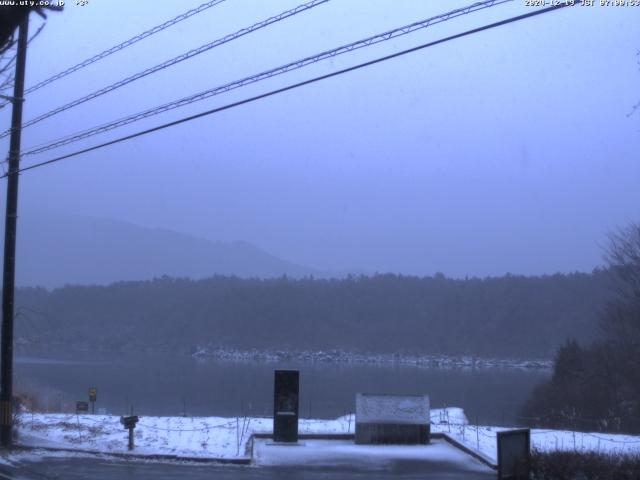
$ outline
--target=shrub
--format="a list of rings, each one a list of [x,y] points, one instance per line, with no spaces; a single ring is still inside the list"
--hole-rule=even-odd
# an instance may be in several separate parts
[[[533,450],[531,461],[531,474],[529,478],[533,480],[572,480],[576,479],[587,480],[603,480],[607,479],[624,480],[636,480],[640,478],[640,454],[622,454],[587,452],[563,451],[542,452]]]

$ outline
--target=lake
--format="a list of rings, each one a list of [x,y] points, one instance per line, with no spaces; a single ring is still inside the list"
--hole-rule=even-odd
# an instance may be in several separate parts
[[[550,377],[550,370],[495,368],[433,368],[403,365],[372,365],[233,362],[192,359],[188,357],[153,355],[140,356],[124,354],[115,357],[95,356],[71,356],[55,358],[16,357],[14,379],[16,390],[22,390],[38,397],[40,410],[73,410],[76,400],[88,400],[88,387],[97,387],[96,411],[104,408],[107,413],[121,415],[132,411],[140,415],[174,415],[205,416],[270,415],[272,411],[273,369],[295,368],[301,371],[300,412],[303,417],[332,418],[354,411],[355,393],[429,394],[432,408],[451,406],[464,408],[470,421],[496,425],[516,425],[518,411],[536,385]]]

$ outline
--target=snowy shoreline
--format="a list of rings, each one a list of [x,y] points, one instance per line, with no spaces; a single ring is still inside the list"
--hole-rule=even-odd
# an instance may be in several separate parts
[[[223,361],[243,363],[253,362],[280,363],[290,362],[304,364],[314,363],[337,364],[366,365],[395,365],[450,369],[469,368],[545,369],[551,369],[553,365],[552,360],[536,359],[507,359],[466,356],[396,354],[381,354],[348,352],[339,350],[309,351],[252,350],[242,350],[226,349],[215,347],[198,347],[195,352],[191,354],[193,358],[204,361]]]
[[[141,416],[135,432],[136,447],[132,453],[138,456],[164,456],[179,459],[197,458],[214,460],[249,459],[251,442],[254,434],[270,434],[273,425],[271,417],[153,417]],[[127,454],[127,432],[123,428],[117,415],[82,415],[55,413],[22,413],[17,431],[17,444],[28,447],[42,447],[50,449],[66,449],[90,453]],[[531,429],[532,447],[544,451],[558,450],[589,451],[616,453],[640,453],[640,436],[613,434]],[[444,434],[492,462],[496,463],[496,433],[509,428],[470,425],[462,409],[452,408],[431,410],[431,432]],[[348,435],[354,433],[354,415],[350,414],[333,420],[311,419],[299,419],[299,434],[334,435]]]

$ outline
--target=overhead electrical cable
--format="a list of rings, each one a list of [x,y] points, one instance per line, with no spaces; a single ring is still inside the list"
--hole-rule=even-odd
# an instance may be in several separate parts
[[[391,30],[298,60],[237,80],[140,112],[83,131],[74,133],[46,143],[35,146],[25,150],[21,155],[32,155],[73,143],[129,124],[134,122],[196,102],[201,101],[226,92],[307,66],[327,59],[399,37],[430,26],[450,20],[454,18],[501,4],[513,1],[514,0],[487,0],[479,2]]]
[[[16,58],[17,58],[17,54],[14,54],[5,64],[0,67],[0,73],[4,73],[5,71],[14,67]]]
[[[38,28],[36,32],[28,39],[27,43],[30,44],[33,40],[37,38],[43,30],[46,25],[46,22],[43,22]]]
[[[90,65],[108,56],[134,44],[141,40],[161,31],[205,10],[227,0],[212,0],[201,5],[150,29],[106,50],[91,57],[63,71],[48,78],[25,90],[24,94],[26,95],[35,91],[66,76]],[[9,103],[0,104],[0,108]]]
[[[259,22],[184,53],[178,56],[118,81],[38,116],[22,124],[23,129],[40,122],[55,115],[106,94],[142,78],[194,57],[219,46],[266,27],[270,25],[308,10],[320,5],[328,2],[330,0],[313,0]],[[0,138],[10,135],[11,129],[6,129],[0,136]]]
[[[250,103],[327,79],[377,64],[415,52],[440,44],[501,26],[520,21],[571,6],[577,5],[580,3],[570,1],[566,3],[562,3],[489,24],[446,37],[398,52],[333,72],[319,76],[238,101],[154,127],[67,154],[21,168],[17,172],[22,172],[51,164],[86,153],[165,129],[174,126]],[[6,178],[9,174],[3,174],[0,178]]]
[[[67,69],[52,76],[25,90],[25,95],[33,92],[49,84],[113,54],[182,21],[206,10],[227,0],[211,0],[200,5],[169,20],[135,36],[121,43],[99,53]]]

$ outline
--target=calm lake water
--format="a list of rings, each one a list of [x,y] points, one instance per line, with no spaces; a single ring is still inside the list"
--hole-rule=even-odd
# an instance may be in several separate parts
[[[536,385],[550,376],[549,370],[491,369],[445,369],[392,365],[301,364],[289,363],[243,363],[200,361],[185,357],[124,355],[116,358],[50,358],[18,357],[15,363],[15,383],[17,388],[38,395],[41,409],[56,411],[73,409],[76,400],[87,400],[89,387],[96,387],[98,391],[96,410],[105,408],[107,413],[122,415],[133,407],[135,413],[141,415],[175,415],[204,416],[269,415],[272,411],[273,369],[294,368],[301,370],[300,412],[303,417],[332,418],[354,411],[355,393],[429,394],[432,408],[455,406],[464,408],[470,421],[496,425],[515,424],[517,412]]]

